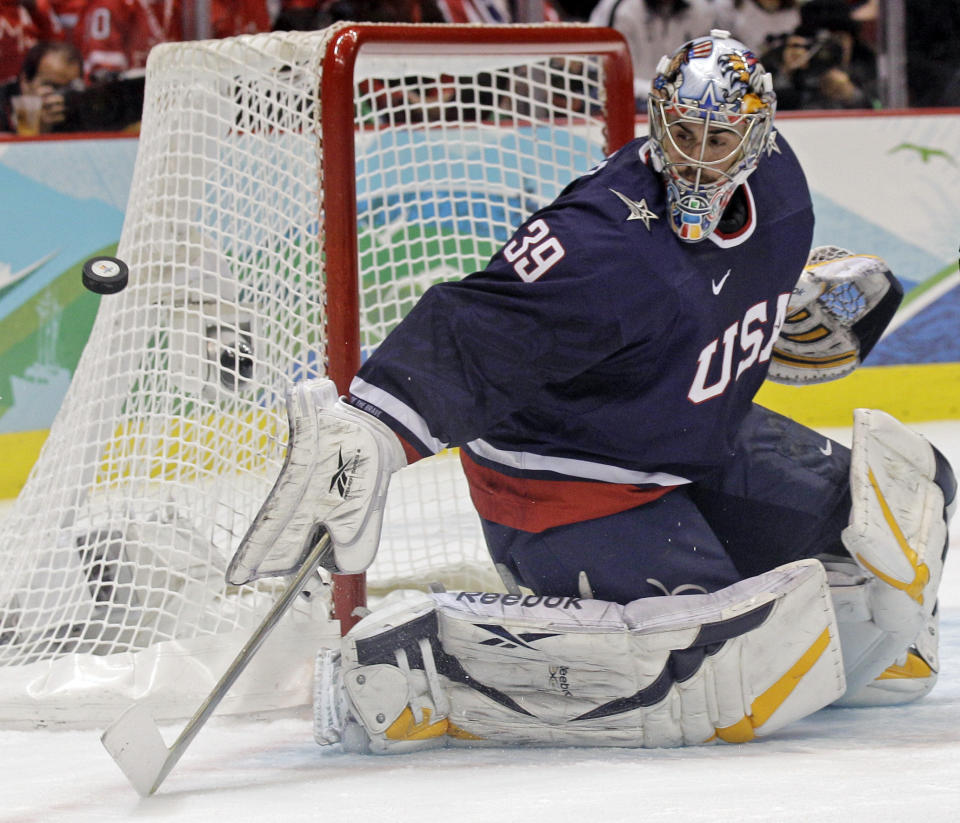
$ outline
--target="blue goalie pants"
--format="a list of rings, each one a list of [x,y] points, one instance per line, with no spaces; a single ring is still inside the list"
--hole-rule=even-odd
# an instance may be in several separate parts
[[[785,417],[755,404],[739,429],[727,462],[704,481],[677,488],[657,500],[620,513],[531,533],[482,520],[485,537],[494,562],[505,566],[520,584],[539,594],[576,596],[583,593],[584,578],[595,598],[622,603],[653,595],[711,592],[793,561],[825,553],[847,555],[839,535],[848,522],[850,510],[849,476],[850,452],[845,446]]]

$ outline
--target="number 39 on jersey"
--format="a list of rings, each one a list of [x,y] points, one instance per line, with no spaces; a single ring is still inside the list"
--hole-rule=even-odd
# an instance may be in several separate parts
[[[524,235],[515,238],[503,247],[503,257],[513,265],[514,270],[520,278],[526,282],[534,282],[564,257],[566,252],[559,240],[551,234],[549,226],[543,219],[536,219],[527,225]]]

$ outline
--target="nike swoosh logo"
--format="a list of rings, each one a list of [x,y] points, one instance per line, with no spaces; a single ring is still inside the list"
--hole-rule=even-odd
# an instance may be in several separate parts
[[[731,271],[732,270],[728,269],[724,276],[719,281],[713,280],[711,281],[712,289],[714,295],[719,295],[719,294],[724,286],[727,279],[731,275]]]
[[[832,453],[832,442],[828,439],[825,446],[818,449],[826,456],[830,456]]]

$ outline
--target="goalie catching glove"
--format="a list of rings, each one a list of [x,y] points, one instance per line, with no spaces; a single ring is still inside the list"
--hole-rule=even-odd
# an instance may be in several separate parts
[[[341,651],[320,651],[315,683],[315,739],[322,744],[341,742],[346,750],[398,753],[444,744],[496,745],[662,747],[725,741],[742,742],[766,735],[829,704],[844,693],[845,681],[837,628],[824,568],[817,560],[800,560],[710,594],[653,597],[622,604],[573,597],[476,593],[419,594],[385,605],[358,623],[343,639]]]
[[[356,573],[365,570],[374,559],[378,547],[387,490],[391,474],[407,463],[401,444],[391,430],[373,416],[357,410],[338,397],[334,383],[325,379],[303,381],[288,388],[286,399],[289,428],[289,438],[285,462],[272,489],[239,546],[226,572],[227,582],[238,585],[263,577],[295,573],[319,538],[321,528],[328,530],[333,553],[320,561],[325,568],[336,573]]]
[[[773,349],[768,377],[773,381],[789,384],[806,384],[824,382],[845,376],[860,365],[880,338],[898,308],[903,296],[903,289],[882,259],[871,255],[859,255],[833,245],[813,248],[789,302],[786,319]]]

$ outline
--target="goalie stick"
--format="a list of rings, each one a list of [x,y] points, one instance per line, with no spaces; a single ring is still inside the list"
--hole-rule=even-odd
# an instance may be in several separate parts
[[[324,532],[293,579],[233,660],[228,668],[171,746],[166,745],[145,703],[134,703],[109,726],[100,738],[102,743],[139,794],[145,798],[156,791],[258,650],[261,645],[303,588],[331,547],[329,534]]]

